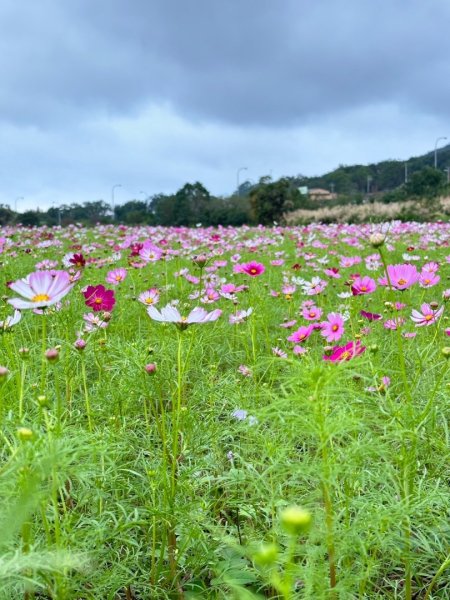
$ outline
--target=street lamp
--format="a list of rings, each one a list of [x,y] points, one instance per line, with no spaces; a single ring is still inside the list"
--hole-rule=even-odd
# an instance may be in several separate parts
[[[14,210],[16,214],[17,212],[17,205],[18,201],[23,200],[24,200],[24,197],[16,197],[15,199],[14,206],[15,207]]]
[[[240,192],[239,185],[240,187],[239,178],[240,172],[244,170],[248,170],[248,168],[246,167],[242,167],[237,170],[237,192],[238,196],[240,196]]]
[[[122,184],[116,184],[112,186],[111,194],[112,206],[113,220],[115,220],[115,207],[114,194],[114,190],[119,187],[122,187]]]
[[[447,140],[447,137],[445,137],[441,136],[436,139],[434,153],[434,167],[436,170],[437,166],[437,146],[439,141],[442,140]]]

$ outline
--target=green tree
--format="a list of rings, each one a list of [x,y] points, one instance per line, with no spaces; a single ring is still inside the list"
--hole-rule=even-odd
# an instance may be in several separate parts
[[[250,191],[250,203],[253,217],[257,223],[268,225],[277,222],[281,222],[283,218],[283,214],[298,208],[301,204],[301,195],[294,183],[288,178],[282,178],[272,183],[269,177],[260,178],[259,184]]]
[[[435,197],[440,194],[445,184],[445,177],[443,172],[432,167],[425,167],[412,175],[410,180],[406,185],[406,190],[409,195],[419,197]]]

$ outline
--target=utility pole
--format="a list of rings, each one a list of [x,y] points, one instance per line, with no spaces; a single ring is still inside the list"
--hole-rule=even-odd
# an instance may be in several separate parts
[[[437,166],[437,150],[438,142],[441,140],[447,140],[447,137],[440,136],[442,137],[438,137],[435,142],[434,157],[434,167],[436,170]]]
[[[244,170],[248,170],[248,168],[246,167],[240,167],[237,171],[237,178],[236,176],[237,182],[237,194],[240,198],[240,187],[239,178],[240,172]]]
[[[122,187],[122,184],[116,184],[112,186],[111,195],[112,206],[112,210],[113,216],[112,214],[112,219],[115,220],[115,203],[114,192],[116,188],[121,187]]]

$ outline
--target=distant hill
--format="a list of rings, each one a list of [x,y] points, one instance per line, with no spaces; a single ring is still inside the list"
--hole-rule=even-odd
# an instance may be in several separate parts
[[[434,150],[421,156],[412,157],[407,160],[386,160],[375,164],[346,166],[341,164],[337,169],[318,177],[308,177],[298,176],[293,178],[296,184],[310,188],[323,188],[335,193],[348,195],[357,194],[389,192],[405,183],[405,164],[408,178],[425,167],[434,167]],[[444,170],[450,166],[450,145],[437,148],[438,170]]]

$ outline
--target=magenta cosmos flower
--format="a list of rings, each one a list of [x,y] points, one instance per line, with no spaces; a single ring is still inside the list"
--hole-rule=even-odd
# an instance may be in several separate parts
[[[123,281],[126,277],[127,276],[127,272],[125,268],[118,268],[108,272],[106,278],[106,282],[111,284],[113,285],[117,285]]]
[[[180,329],[185,329],[189,324],[212,322],[218,319],[222,313],[222,310],[218,309],[208,312],[201,307],[197,307],[192,310],[187,317],[181,316],[180,312],[174,306],[168,305],[159,310],[153,306],[149,306],[147,310],[148,315],[154,320],[161,322],[175,323]]]
[[[7,301],[16,309],[32,309],[48,307],[57,303],[71,290],[74,284],[71,282],[69,274],[64,271],[54,271],[51,273],[47,271],[37,271],[32,273],[25,278],[17,281],[8,283],[8,287],[20,295],[23,298],[13,298]]]
[[[413,320],[417,327],[422,326],[427,326],[432,324],[436,322],[441,316],[443,312],[444,308],[442,307],[434,311],[429,304],[425,303],[421,305],[421,312],[414,310],[412,312],[411,319]]]
[[[88,307],[92,308],[95,312],[100,311],[111,311],[113,308],[116,302],[113,290],[108,290],[102,285],[95,286],[88,286],[83,292],[84,297],[86,298],[85,303]]]
[[[392,287],[398,290],[404,290],[415,284],[419,279],[420,275],[414,265],[408,264],[403,264],[401,265],[388,265],[387,270],[387,285],[391,284]]]
[[[321,335],[325,337],[328,342],[332,342],[337,341],[341,338],[344,332],[344,321],[341,315],[337,313],[329,313],[327,317],[327,321],[321,323]]]
[[[353,295],[362,295],[369,294],[375,291],[376,287],[375,281],[371,278],[367,276],[357,277],[353,282],[351,289]]]
[[[241,264],[240,267],[240,271],[249,275],[253,277],[261,275],[265,270],[264,264],[253,261],[250,261],[252,262]]]
[[[361,345],[361,343],[358,339],[356,342],[352,341],[343,346],[338,346],[334,347],[331,354],[323,356],[323,360],[334,362],[338,362],[347,361],[353,358],[358,355],[362,354],[367,348]]]

